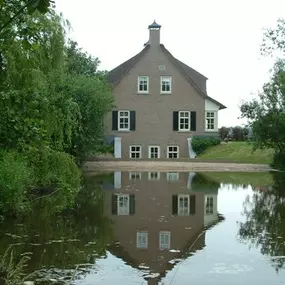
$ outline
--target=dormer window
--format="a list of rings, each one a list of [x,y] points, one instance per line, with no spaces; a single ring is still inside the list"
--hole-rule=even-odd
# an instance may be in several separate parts
[[[169,76],[162,76],[161,79],[161,91],[160,89],[161,94],[170,94],[172,90],[172,85],[171,87],[172,83],[171,85],[172,81],[172,78]]]
[[[149,77],[147,76],[139,76],[138,79],[138,93],[148,93],[149,91]]]

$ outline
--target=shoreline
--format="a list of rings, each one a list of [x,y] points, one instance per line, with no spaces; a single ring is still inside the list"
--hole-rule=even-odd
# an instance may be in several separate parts
[[[149,161],[145,160],[137,161],[115,160],[101,160],[97,160],[87,161],[83,166],[84,172],[109,171],[176,171],[181,172],[186,171],[209,172],[265,172],[276,171],[268,165],[264,164],[249,164],[241,163],[219,162],[179,161]]]

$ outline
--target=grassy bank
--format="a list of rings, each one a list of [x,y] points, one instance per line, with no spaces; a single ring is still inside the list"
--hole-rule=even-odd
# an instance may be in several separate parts
[[[267,164],[271,164],[273,156],[273,151],[268,149],[261,150],[257,150],[253,152],[253,146],[245,142],[230,142],[228,143],[223,143],[216,146],[211,147],[206,150],[202,154],[198,156],[198,159],[210,161],[210,160],[217,161],[224,161],[236,163],[244,163]]]

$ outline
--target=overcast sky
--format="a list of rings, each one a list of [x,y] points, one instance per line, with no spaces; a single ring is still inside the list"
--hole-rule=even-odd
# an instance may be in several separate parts
[[[208,77],[207,89],[209,95],[227,106],[227,110],[222,110],[219,114],[219,126],[239,125],[243,122],[238,120],[239,112],[238,105],[244,100],[252,98],[268,78],[268,73],[273,63],[272,59],[262,57],[259,52],[263,34],[263,28],[274,27],[278,18],[285,16],[285,0],[279,0],[190,0],[178,0],[174,1],[160,0],[146,0],[142,1],[126,0],[107,0],[103,1],[87,0],[56,0],[57,9],[70,21],[73,29],[71,37],[78,42],[80,47],[101,60],[101,69],[110,70],[137,53],[143,48],[143,44],[148,40],[148,25],[152,23],[154,19],[162,26],[161,33],[161,41],[173,55],[201,73]]]

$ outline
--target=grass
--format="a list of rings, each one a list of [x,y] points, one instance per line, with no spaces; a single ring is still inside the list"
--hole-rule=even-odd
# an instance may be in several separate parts
[[[228,143],[222,143],[216,146],[211,147],[206,150],[202,154],[198,156],[198,160],[204,160],[211,161],[209,160],[218,161],[223,161],[237,163],[243,163],[266,164],[271,164],[273,156],[273,151],[269,149],[259,150],[253,151],[253,147],[247,142],[230,142]]]

